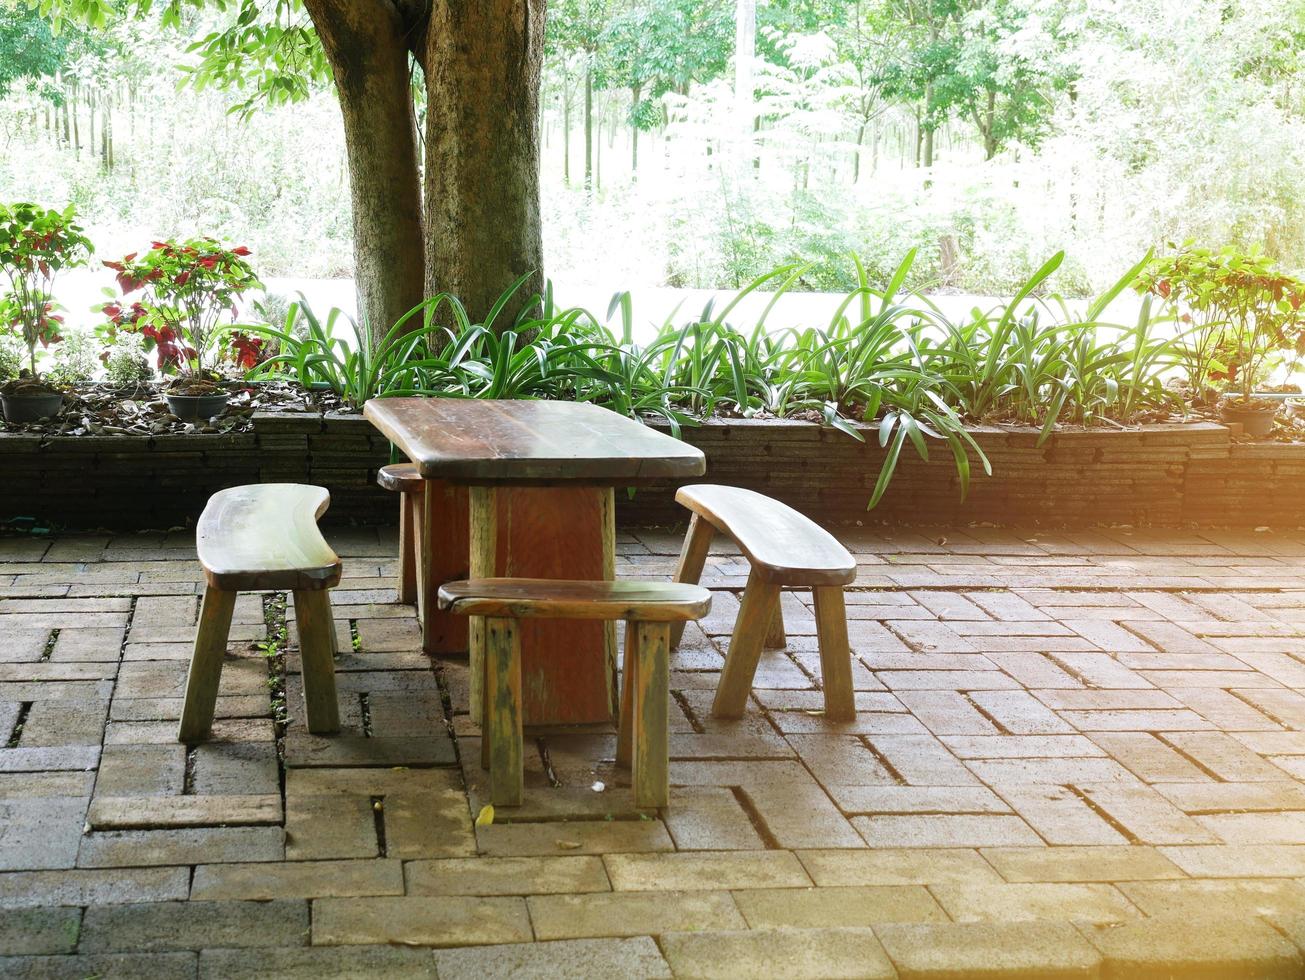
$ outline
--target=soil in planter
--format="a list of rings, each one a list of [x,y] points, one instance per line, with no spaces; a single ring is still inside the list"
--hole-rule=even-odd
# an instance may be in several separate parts
[[[188,422],[173,417],[163,397],[164,385],[157,383],[142,383],[120,388],[101,383],[82,383],[65,393],[65,407],[58,416],[31,423],[6,425],[6,430],[51,436],[143,436],[200,432],[219,433],[250,431],[254,411],[299,412],[317,414],[339,410],[339,402],[332,393],[310,392],[295,383],[261,382],[247,384],[235,383],[229,388],[230,398],[225,413],[210,421]]]

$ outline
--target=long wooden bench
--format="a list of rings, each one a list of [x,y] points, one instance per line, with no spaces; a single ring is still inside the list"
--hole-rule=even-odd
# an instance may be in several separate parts
[[[626,623],[624,669],[618,739],[617,764],[631,766],[635,805],[650,808],[667,806],[669,793],[669,657],[671,624],[702,618],[710,609],[711,593],[695,585],[654,582],[571,581],[546,579],[488,578],[448,583],[438,590],[439,607],[457,614],[484,617],[485,642],[482,727],[482,764],[490,770],[492,802],[496,805],[517,805],[522,801],[523,787],[520,635],[517,621],[524,618],[544,618],[622,621]]]
[[[330,733],[340,730],[332,656],[337,647],[328,591],[341,579],[342,563],[319,532],[317,520],[330,504],[329,492],[321,487],[295,484],[260,484],[222,490],[211,497],[197,525],[197,554],[207,579],[179,728],[178,741],[191,743],[205,739],[210,733],[232,615],[239,591],[289,591],[293,593],[309,732]]]
[[[763,647],[785,645],[780,599],[782,588],[811,588],[814,600],[826,718],[849,721],[855,714],[843,587],[856,579],[856,560],[832,535],[789,506],[749,489],[702,484],[681,487],[675,499],[693,513],[675,577],[677,582],[699,582],[713,537],[718,532],[731,538],[752,566],[713,705],[713,716],[733,719],[743,716]],[[677,646],[683,631],[682,624],[673,633],[672,643]]]
[[[419,592],[421,552],[420,545],[423,536],[422,519],[425,482],[414,463],[395,463],[383,467],[378,471],[377,484],[383,488],[400,494],[400,571],[398,589],[398,602],[405,604],[417,604],[420,610],[422,598]]]

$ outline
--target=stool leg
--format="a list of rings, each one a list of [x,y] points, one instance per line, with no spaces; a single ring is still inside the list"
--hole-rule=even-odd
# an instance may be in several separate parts
[[[627,623],[625,631],[620,710],[618,722],[618,737],[615,763],[618,767],[627,768],[631,767],[632,753],[632,737],[634,721],[634,699],[635,679],[638,675],[638,632],[634,623]]]
[[[670,623],[638,623],[637,668],[634,691],[633,750],[633,777],[635,805],[641,808],[667,807],[669,795],[669,744],[668,723],[669,701],[669,645]]]
[[[784,649],[787,645],[787,640],[782,608],[782,593],[776,599],[773,615],[763,644],[765,649]]]
[[[204,740],[209,735],[214,715],[221,673],[236,596],[235,592],[225,591],[208,586],[204,592],[178,732],[178,740],[184,743],[192,743]]]
[[[398,601],[402,604],[414,604],[417,598],[417,565],[415,544],[417,539],[413,502],[411,493],[403,492],[400,496],[400,526],[399,530],[400,552],[400,569],[398,591]]]
[[[409,493],[407,504],[410,516],[412,535],[411,553],[414,597],[419,621],[423,621],[425,605],[425,582],[421,571],[427,545],[425,541],[424,506],[424,489]]]
[[[855,718],[855,702],[851,669],[851,655],[848,634],[843,589],[835,586],[814,587],[813,592],[825,703],[825,718],[836,721],[848,721]]]
[[[750,576],[743,596],[713,705],[712,715],[719,718],[739,718],[743,716],[763,647],[763,641],[770,626],[780,587],[760,579],[754,569]]]
[[[293,595],[302,667],[302,676],[307,713],[307,730],[314,734],[329,734],[338,732],[340,728],[334,671],[335,633],[329,595],[325,590],[296,590]]]
[[[517,621],[493,617],[485,619],[485,681],[487,715],[482,721],[482,738],[489,738],[491,801],[494,805],[520,805],[523,794],[523,741],[521,703],[520,635]]]
[[[674,581],[692,584],[697,584],[700,579],[715,531],[712,525],[695,513],[691,518],[688,530],[683,545]],[[670,642],[672,649],[679,645],[685,626],[684,621],[671,624]]]

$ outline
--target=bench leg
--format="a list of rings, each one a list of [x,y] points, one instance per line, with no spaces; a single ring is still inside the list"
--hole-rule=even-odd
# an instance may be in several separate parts
[[[340,728],[334,669],[334,656],[336,647],[334,623],[328,591],[323,590],[296,590],[293,595],[295,615],[298,633],[308,731],[313,734],[330,734],[338,732]]]
[[[814,587],[813,592],[825,703],[825,718],[835,721],[849,721],[855,718],[855,703],[851,667],[851,658],[843,590],[835,586]]]
[[[761,654],[765,636],[770,626],[779,594],[779,587],[761,579],[754,570],[750,576],[743,597],[714,701],[712,712],[714,717],[728,719],[739,718],[743,716]]]
[[[787,645],[787,640],[782,608],[782,593],[776,599],[773,615],[763,644],[765,649],[784,649]]]
[[[204,592],[178,732],[178,740],[188,744],[204,740],[209,735],[214,715],[223,661],[237,593],[217,589],[210,586]]]
[[[635,677],[638,673],[637,659],[638,641],[638,632],[634,623],[627,623],[625,631],[620,709],[618,721],[618,736],[615,762],[617,766],[630,769],[632,757],[634,696]]]
[[[635,629],[638,635],[636,655],[637,663],[633,696],[634,717],[632,727],[633,780],[635,806],[641,808],[667,807],[669,796],[669,642],[670,626],[666,623],[639,623]]]
[[[416,604],[418,591],[416,546],[419,536],[419,522],[417,510],[420,506],[420,500],[414,500],[416,495],[404,491],[400,496],[400,524],[399,529],[400,569],[398,591],[398,601],[402,604]]]
[[[711,543],[716,529],[708,522],[695,513],[691,518],[674,579],[677,582],[697,584],[700,580]],[[670,643],[672,648],[678,647],[685,627],[684,621],[671,624]]]
[[[520,805],[523,794],[523,747],[521,681],[521,652],[519,624],[511,619],[493,617],[484,619],[484,678],[486,714],[482,720],[482,738],[489,741],[491,801],[494,805]]]

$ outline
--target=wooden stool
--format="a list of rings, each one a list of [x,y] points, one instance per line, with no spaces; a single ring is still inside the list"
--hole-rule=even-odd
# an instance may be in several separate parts
[[[695,585],[651,582],[575,581],[542,579],[490,578],[444,584],[439,590],[439,606],[453,613],[486,617],[482,725],[482,762],[490,769],[491,801],[496,805],[520,805],[523,793],[520,640],[517,619],[544,618],[622,621],[626,623],[625,669],[618,739],[617,763],[632,766],[635,805],[648,808],[667,806],[669,794],[669,641],[671,624],[700,619],[710,610],[711,593]]]
[[[414,463],[397,463],[384,466],[378,471],[377,482],[384,489],[400,493],[400,570],[398,590],[398,601],[403,604],[417,604],[420,610],[422,597],[419,590],[420,546],[422,535],[422,513],[425,482]]]
[[[856,579],[856,560],[832,535],[789,506],[748,489],[714,485],[693,485],[680,488],[675,499],[693,512],[675,578],[679,582],[698,583],[713,536],[718,531],[732,538],[752,565],[713,706],[714,717],[739,719],[744,713],[763,646],[782,647],[785,641],[780,599],[781,588],[810,587],[813,594],[827,719],[843,721],[856,717],[843,587]],[[672,630],[672,645],[678,645],[684,627],[678,623]]]
[[[210,733],[233,610],[239,591],[293,591],[309,731],[319,735],[340,730],[333,663],[337,643],[328,592],[341,578],[342,564],[320,533],[316,520],[329,508],[329,492],[321,487],[293,484],[261,484],[222,490],[211,497],[197,525],[197,553],[207,579],[177,738],[186,744],[204,740]]]

